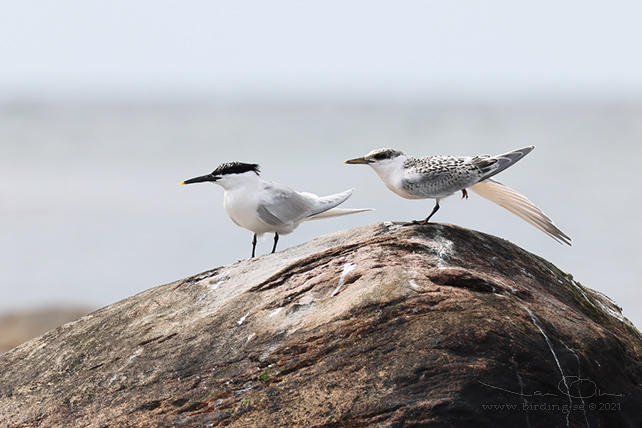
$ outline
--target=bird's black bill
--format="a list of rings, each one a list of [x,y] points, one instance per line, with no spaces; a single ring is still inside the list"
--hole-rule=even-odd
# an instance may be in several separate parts
[[[362,157],[361,157],[359,158],[358,158],[347,160],[343,163],[348,164],[367,164],[371,163],[370,161]]]
[[[213,182],[217,181],[220,177],[209,174],[207,175],[193,178],[180,183],[182,185],[197,183],[204,182]]]

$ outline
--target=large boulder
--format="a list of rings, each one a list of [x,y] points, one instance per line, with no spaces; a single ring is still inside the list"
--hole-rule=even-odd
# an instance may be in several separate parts
[[[391,223],[380,223],[323,236],[298,247],[225,266],[135,295],[45,334],[0,356],[0,419],[5,427],[111,427],[306,426],[565,427],[639,427],[642,420],[642,337],[608,298],[583,286],[545,260],[496,237],[448,225],[405,226]]]

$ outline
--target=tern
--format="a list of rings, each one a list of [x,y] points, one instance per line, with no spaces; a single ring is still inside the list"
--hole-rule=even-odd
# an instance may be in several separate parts
[[[388,188],[403,198],[412,199],[435,199],[436,203],[432,211],[422,223],[426,224],[439,209],[439,201],[461,190],[463,198],[468,198],[468,189],[501,206],[547,234],[561,243],[571,245],[571,238],[562,232],[548,216],[523,195],[491,178],[517,162],[533,150],[535,146],[531,146],[496,156],[484,155],[466,157],[460,156],[437,156],[413,157],[394,149],[386,148],[374,150],[362,157],[344,161],[348,164],[365,164],[371,166]]]
[[[267,233],[274,233],[273,254],[276,250],[279,235],[289,234],[303,222],[309,220],[334,217],[368,211],[373,209],[344,209],[335,208],[349,198],[355,189],[350,189],[340,193],[322,197],[306,192],[298,192],[285,185],[262,180],[259,176],[260,172],[258,164],[233,162],[220,164],[212,173],[186,180],[180,185],[205,182],[213,182],[224,188],[224,208],[231,220],[237,225],[254,232],[252,243],[252,259],[255,255],[257,237]]]

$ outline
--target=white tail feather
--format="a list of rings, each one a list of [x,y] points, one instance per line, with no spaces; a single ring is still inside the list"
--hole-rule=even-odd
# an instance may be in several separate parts
[[[328,210],[312,216],[305,218],[304,221],[314,220],[328,218],[336,217],[358,213],[362,212],[371,211],[375,210],[370,208],[358,209],[352,209],[334,208],[329,210]]]
[[[547,234],[561,243],[571,245],[571,238],[562,232],[554,223],[551,219],[522,194],[492,179],[488,179],[480,182],[470,187],[470,190],[506,209]]]

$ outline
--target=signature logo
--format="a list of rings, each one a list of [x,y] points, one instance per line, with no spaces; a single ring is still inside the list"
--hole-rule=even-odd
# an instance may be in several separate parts
[[[535,391],[530,394],[519,391],[515,391],[490,384],[478,380],[478,382],[485,386],[518,396],[525,397],[566,396],[577,399],[586,399],[594,397],[601,397],[605,396],[616,397],[624,397],[624,394],[617,394],[605,392],[600,389],[595,382],[587,378],[583,378],[576,376],[563,376],[557,385],[558,393]]]

